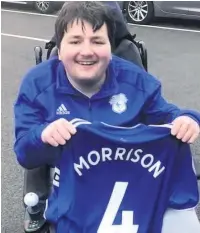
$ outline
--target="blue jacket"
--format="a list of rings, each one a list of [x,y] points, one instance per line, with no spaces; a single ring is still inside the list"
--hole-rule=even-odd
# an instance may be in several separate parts
[[[48,164],[54,164],[59,158],[63,146],[55,147],[43,143],[41,139],[41,133],[48,124],[60,118],[64,118],[68,120],[75,118],[81,118],[90,121],[102,121],[112,125],[123,126],[132,126],[139,123],[150,124],[158,124],[169,123],[178,116],[183,115],[187,115],[193,118],[200,124],[200,113],[188,110],[180,110],[175,106],[166,102],[161,95],[161,85],[159,81],[149,74],[135,65],[118,57],[114,56],[108,67],[106,80],[99,92],[90,98],[87,97],[72,87],[68,80],[62,63],[57,57],[39,64],[28,72],[23,81],[14,107],[15,117],[15,132],[16,140],[14,148],[18,160],[21,165],[26,168],[33,168]]]

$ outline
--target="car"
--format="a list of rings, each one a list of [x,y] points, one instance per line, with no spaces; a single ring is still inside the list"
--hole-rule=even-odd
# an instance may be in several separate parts
[[[128,21],[128,22],[136,24],[150,24],[156,16],[157,17],[167,17],[171,18],[190,19],[200,20],[200,1],[120,1],[119,4]]]
[[[60,8],[61,10],[61,8],[64,3],[64,1],[1,1],[4,2],[11,4],[19,4],[31,6],[33,8],[38,12],[43,14],[47,14],[52,13],[59,10]]]

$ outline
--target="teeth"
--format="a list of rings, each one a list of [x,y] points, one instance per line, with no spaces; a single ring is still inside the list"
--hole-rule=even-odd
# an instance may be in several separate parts
[[[88,61],[81,61],[83,62],[78,62],[79,64],[84,65],[92,65],[96,62]]]

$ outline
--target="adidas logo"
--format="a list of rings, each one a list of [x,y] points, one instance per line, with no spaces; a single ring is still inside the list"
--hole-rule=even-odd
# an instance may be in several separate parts
[[[70,114],[70,110],[69,112],[67,109],[64,105],[65,104],[61,104],[58,108],[56,112],[57,115],[61,115]]]

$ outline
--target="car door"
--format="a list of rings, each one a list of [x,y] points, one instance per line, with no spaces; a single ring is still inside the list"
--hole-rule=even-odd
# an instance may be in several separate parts
[[[159,1],[155,2],[163,12],[167,13],[178,14],[188,14],[189,9],[189,5],[192,3],[189,1]]]

